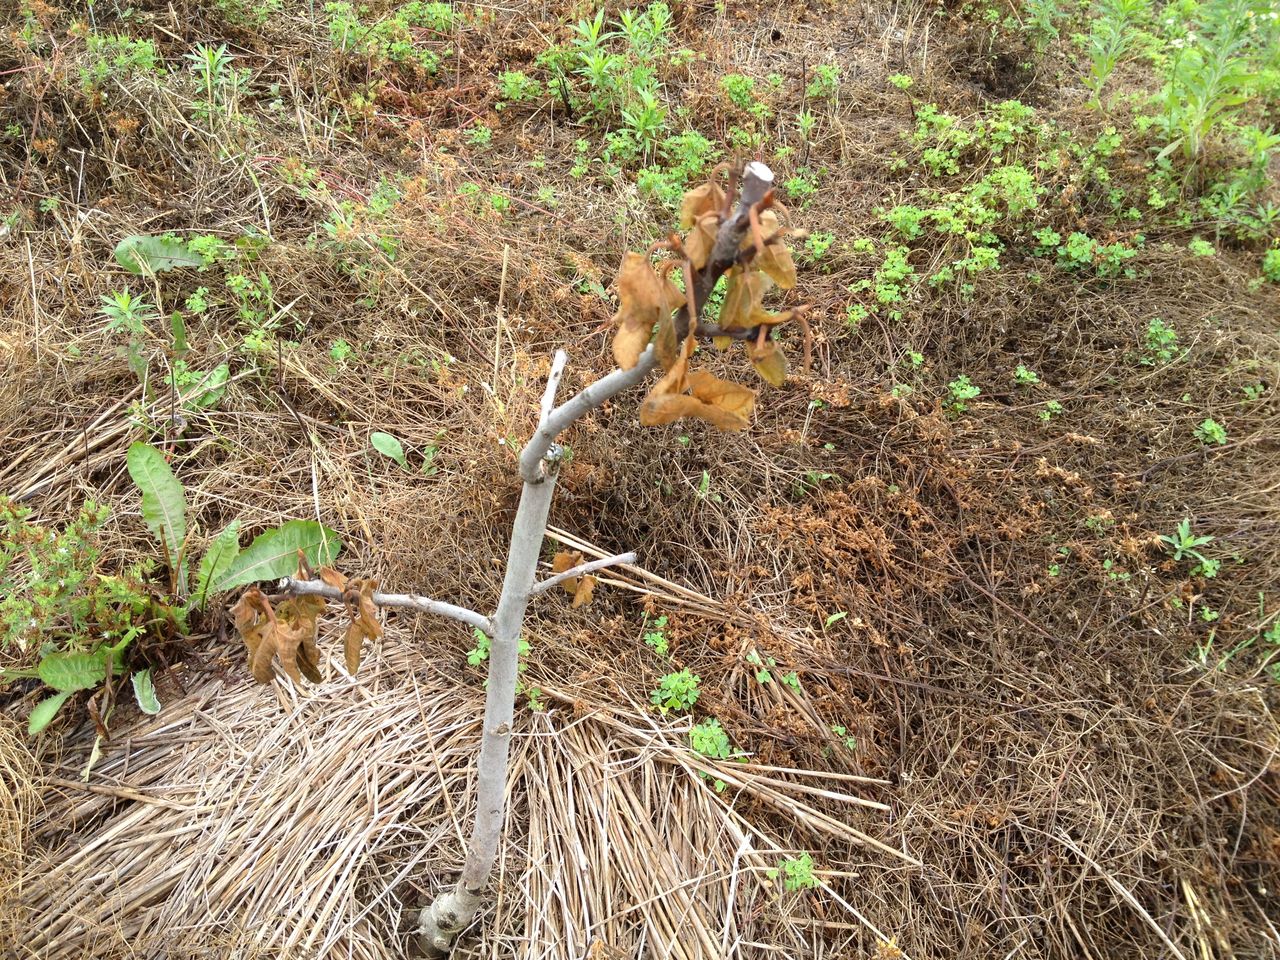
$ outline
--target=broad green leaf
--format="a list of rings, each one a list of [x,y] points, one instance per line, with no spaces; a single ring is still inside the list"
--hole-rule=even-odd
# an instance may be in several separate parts
[[[121,240],[114,250],[115,259],[128,272],[139,275],[146,275],[164,272],[181,267],[199,267],[203,265],[203,258],[189,251],[186,245],[180,241],[145,235],[132,235]]]
[[[37,672],[41,680],[48,686],[60,692],[72,692],[91,688],[103,682],[106,677],[106,654],[102,651],[95,653],[54,653],[44,656],[38,666]]]
[[[153,681],[149,669],[134,672],[131,679],[136,701],[143,712],[149,715],[160,713],[161,706],[156,695]]]
[[[129,448],[127,456],[127,470],[142,493],[141,509],[144,520],[165,549],[170,567],[178,571],[180,584],[185,579],[179,569],[179,559],[186,535],[185,502],[183,487],[173,474],[160,451],[142,442],[136,442]]]
[[[341,542],[334,531],[314,521],[294,520],[260,534],[245,550],[241,551],[220,577],[214,579],[208,593],[218,593],[258,581],[275,579],[292,575],[297,569],[297,551],[301,549],[308,562],[314,566],[331,563],[341,550]]]
[[[370,436],[371,445],[379,452],[396,462],[404,469],[408,469],[407,461],[402,444],[397,438],[390,434],[382,432],[373,432]]]
[[[232,521],[209,545],[199,565],[194,594],[191,601],[192,607],[203,608],[207,600],[210,585],[221,579],[239,554],[239,533],[240,523],[238,519]]]
[[[32,711],[29,718],[28,733],[34,735],[40,732],[49,725],[68,698],[72,695],[73,691],[67,691],[53,695],[40,702]]]

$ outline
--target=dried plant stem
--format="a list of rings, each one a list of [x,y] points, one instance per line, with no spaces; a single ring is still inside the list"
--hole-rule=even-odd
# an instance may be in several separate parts
[[[632,369],[612,372],[557,407],[555,394],[566,363],[564,351],[556,352],[542,402],[538,427],[519,459],[519,471],[524,483],[514,523],[506,572],[492,631],[484,721],[476,784],[477,814],[461,876],[452,889],[440,895],[422,911],[418,930],[420,946],[430,956],[447,956],[458,933],[473,921],[492,871],[505,818],[508,763],[518,669],[518,644],[527,603],[540,589],[533,586],[562,453],[556,441],[561,432],[618,393],[642,382],[657,363],[653,346],[649,346]],[[688,304],[676,316],[676,326],[682,340],[687,334],[691,318],[699,314],[721,276],[737,261],[742,240],[750,225],[751,213],[773,188],[773,172],[762,163],[752,162],[744,170],[741,195],[736,210],[722,223],[706,267],[696,275]]]

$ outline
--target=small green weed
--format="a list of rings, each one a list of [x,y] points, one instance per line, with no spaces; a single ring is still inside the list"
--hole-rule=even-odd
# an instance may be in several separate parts
[[[1261,271],[1264,278],[1268,281],[1274,283],[1280,283],[1280,248],[1275,248],[1267,251],[1262,258],[1261,267]]]
[[[688,710],[698,701],[700,695],[699,686],[701,679],[686,668],[679,671],[666,674],[660,679],[658,688],[651,692],[651,701],[663,715],[673,710]]]
[[[981,394],[980,388],[973,384],[967,375],[961,375],[948,384],[949,399],[944,405],[949,411],[957,415],[968,411],[968,401],[975,399]]]
[[[782,879],[783,887],[790,892],[797,892],[816,888],[821,884],[814,872],[814,860],[807,851],[797,858],[789,858],[782,861],[778,867],[767,871],[767,876],[772,880]]]
[[[1178,335],[1175,329],[1159,318],[1152,318],[1149,322],[1145,333],[1143,346],[1144,350],[1139,362],[1148,366],[1159,366],[1169,363],[1177,354]]]
[[[1022,386],[1032,386],[1040,383],[1040,379],[1037,373],[1024,365],[1020,363],[1014,371],[1014,380],[1017,385]]]
[[[813,78],[806,87],[805,96],[811,99],[833,99],[839,91],[840,70],[839,66],[834,64],[821,64],[816,67]]]
[[[654,650],[659,657],[666,657],[669,652],[669,642],[665,632],[668,621],[667,615],[661,615],[654,620],[643,636],[644,643]]]
[[[1192,570],[1193,575],[1200,574],[1208,578],[1214,578],[1220,567],[1222,561],[1206,558],[1199,549],[1210,544],[1216,539],[1212,536],[1198,536],[1193,533],[1191,521],[1185,517],[1177,527],[1174,535],[1161,535],[1159,539],[1174,554],[1173,558],[1176,563],[1188,558],[1196,560],[1198,565]]]
[[[1211,418],[1205,418],[1195,429],[1195,436],[1206,445],[1225,445],[1228,441],[1228,436],[1226,431],[1218,422]]]
[[[519,103],[536,99],[542,95],[543,88],[541,83],[520,71],[504,71],[499,78],[499,94],[503,103]]]

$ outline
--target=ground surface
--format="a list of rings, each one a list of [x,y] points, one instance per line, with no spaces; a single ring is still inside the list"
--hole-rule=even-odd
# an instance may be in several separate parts
[[[1280,504],[1280,293],[1259,271],[1273,234],[1274,161],[1241,146],[1241,128],[1275,121],[1264,83],[1192,163],[1139,115],[1198,12],[1147,11],[1097,106],[1089,105],[1086,12],[1061,4],[1053,38],[1023,8],[841,3],[672,3],[669,25],[591,41],[593,8],[568,2],[497,5],[217,3],[55,5],[25,0],[0,37],[0,489],[58,528],[90,500],[110,506],[93,575],[125,572],[165,592],[124,454],[139,439],[163,449],[187,494],[192,557],[234,518],[247,538],[288,518],[319,518],[341,534],[345,572],[487,610],[495,603],[515,499],[514,453],[532,428],[550,353],[568,348],[572,389],[609,370],[610,281],[621,258],[674,230],[677,198],[723,159],[760,157],[777,171],[800,265],[798,286],[773,304],[813,303],[814,365],[803,371],[798,330],[783,337],[793,365],[785,387],[762,389],[750,430],[723,435],[696,421],[643,429],[628,395],[578,426],[552,515],[556,545],[641,556],[577,609],[551,594],[532,613],[511,826],[494,906],[462,943],[473,955],[713,957],[1263,957],[1280,955],[1280,738],[1275,720]],[[4,690],[1,912],[17,956],[399,956],[414,908],[458,870],[483,678],[461,626],[396,614],[354,683],[333,658],[315,687],[254,686],[219,599],[181,631],[148,627],[129,666],[153,668],[163,711],[139,718],[124,695],[84,782],[96,734],[81,693],[38,738],[22,728],[44,689],[24,678]],[[203,263],[150,278],[128,274],[111,254],[123,237],[171,233]],[[662,676],[686,668],[702,678],[694,709],[660,716],[648,703]],[[747,765],[690,751],[689,725],[716,718]],[[1166,543],[1184,519],[1206,542],[1184,557]],[[40,645],[8,644],[3,666],[30,669]],[[73,648],[97,641],[51,622],[42,638]],[[398,439],[406,465],[372,448],[373,431]],[[751,377],[738,358],[706,359],[722,376]],[[336,616],[321,646],[340,646]]]

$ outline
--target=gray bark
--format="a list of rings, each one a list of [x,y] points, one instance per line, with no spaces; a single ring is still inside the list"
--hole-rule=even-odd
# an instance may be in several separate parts
[[[410,609],[451,618],[480,629],[487,634],[493,633],[493,625],[489,618],[475,611],[419,595],[395,594],[376,591],[371,596],[372,603],[380,607],[396,607]],[[281,578],[277,586],[278,592],[294,595],[315,595],[334,600],[342,600],[344,591],[317,580],[299,580],[291,577]]]
[[[519,473],[524,482],[513,530],[502,591],[492,623],[488,679],[476,789],[477,813],[461,876],[452,889],[440,895],[422,911],[418,931],[420,947],[430,956],[447,956],[458,933],[470,925],[477,912],[493,868],[505,818],[507,775],[518,668],[518,644],[527,605],[534,592],[543,592],[556,578],[535,588],[534,581],[562,453],[555,440],[563,430],[617,394],[642,382],[658,363],[651,345],[633,369],[613,371],[559,406],[555,406],[556,389],[566,362],[562,350],[555,357],[542,403],[538,428],[519,458]],[[720,228],[707,265],[695,279],[691,302],[698,316],[722,274],[736,262],[749,222],[749,211],[773,187],[773,174],[766,165],[755,161],[745,167],[738,206]],[[677,313],[676,324],[682,338],[689,326],[688,306]]]

